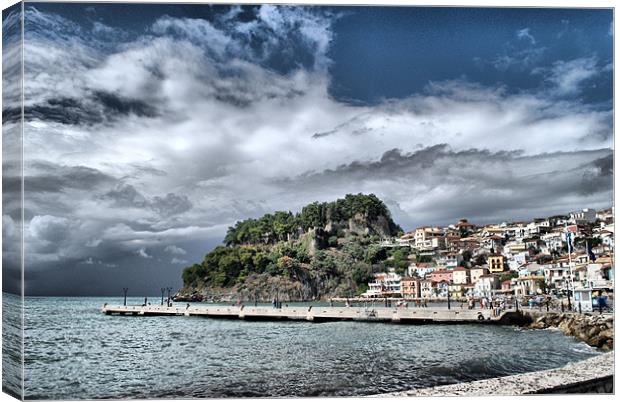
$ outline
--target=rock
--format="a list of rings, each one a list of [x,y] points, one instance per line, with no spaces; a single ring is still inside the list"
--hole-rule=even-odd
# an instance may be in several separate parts
[[[593,338],[597,336],[600,331],[598,327],[594,326],[596,327],[593,327],[588,330],[587,331],[587,337],[589,338]]]

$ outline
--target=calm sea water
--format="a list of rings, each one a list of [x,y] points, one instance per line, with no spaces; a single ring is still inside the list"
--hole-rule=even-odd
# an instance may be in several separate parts
[[[313,323],[301,322],[250,322],[189,317],[149,317],[105,316],[98,310],[104,302],[119,303],[112,298],[27,298],[25,305],[25,393],[27,399],[164,398],[187,397],[329,396],[364,395],[473,380],[556,367],[597,354],[595,350],[556,331],[530,331],[508,326],[464,325],[395,325],[376,323],[344,322]],[[140,299],[133,299],[131,303],[139,304]]]

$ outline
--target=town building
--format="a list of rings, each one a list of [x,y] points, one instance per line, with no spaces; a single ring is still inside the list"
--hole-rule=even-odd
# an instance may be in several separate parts
[[[431,281],[435,283],[444,282],[452,282],[453,276],[453,271],[451,270],[437,270],[428,274],[427,276]]]
[[[544,275],[531,275],[527,276],[516,278],[514,287],[515,289],[515,294],[518,296],[525,296],[541,294],[542,292],[541,286],[544,282]]]
[[[492,273],[496,273],[503,272],[504,270],[504,259],[503,255],[499,254],[490,254],[487,259],[487,263],[489,267],[489,271]]]
[[[570,219],[572,223],[577,224],[583,224],[592,223],[596,221],[596,212],[594,209],[586,208],[580,211],[572,212],[570,214]]]
[[[488,296],[492,296],[499,287],[500,285],[498,276],[493,274],[487,274],[479,277],[474,286],[474,295],[478,297]]]
[[[409,276],[413,276],[417,275],[420,278],[424,278],[428,274],[436,270],[435,266],[429,263],[413,263],[409,265],[407,272]]]
[[[420,281],[421,295],[422,298],[428,299],[436,296],[436,284],[432,281],[429,279],[425,279]]]
[[[453,270],[452,277],[452,281],[453,283],[458,285],[462,284],[466,284],[470,282],[470,270],[466,268],[462,267],[458,267]]]
[[[384,273],[378,273],[374,274],[374,281],[368,283],[368,289],[362,296],[371,298],[376,297],[396,297],[401,296],[402,292],[401,287],[401,276],[393,272]]]
[[[471,283],[476,283],[480,277],[489,273],[489,269],[485,266],[474,266],[469,270],[470,274],[470,279]]]
[[[456,298],[460,298],[464,297],[466,293],[466,289],[464,284],[455,284],[453,283],[448,285],[448,289],[450,296],[451,297]]]
[[[411,298],[413,299],[421,297],[421,292],[420,279],[415,277],[403,277],[401,280],[401,284],[402,294],[403,298]]]

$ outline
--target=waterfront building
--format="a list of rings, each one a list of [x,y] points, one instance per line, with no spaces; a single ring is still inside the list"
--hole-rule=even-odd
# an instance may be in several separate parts
[[[570,271],[568,267],[563,266],[543,265],[543,273],[545,278],[545,282],[552,288],[557,289],[561,289],[565,288],[568,281],[569,281]]]
[[[489,271],[492,273],[496,273],[503,272],[504,270],[504,259],[503,255],[499,254],[490,254],[487,259],[487,263],[489,267]]]
[[[421,297],[424,298],[430,298],[434,297],[436,293],[435,288],[436,290],[436,284],[432,281],[429,279],[425,279],[420,281]]]
[[[545,278],[544,275],[536,274],[525,276],[516,278],[515,283],[515,294],[518,296],[524,296],[541,294],[542,292],[541,286],[544,282]]]
[[[437,297],[443,298],[447,298],[448,296],[449,289],[450,283],[447,281],[441,281],[436,284],[436,287],[435,292]]]
[[[401,284],[402,294],[403,298],[420,298],[421,294],[420,279],[415,277],[403,277],[401,280]]]
[[[474,295],[479,297],[486,296],[491,296],[495,290],[499,289],[499,279],[497,275],[493,274],[486,274],[479,277],[477,281],[474,285]]]
[[[464,297],[466,294],[465,284],[457,284],[451,283],[453,284],[449,284],[448,289],[449,292],[451,297],[457,298]]]
[[[374,281],[368,283],[368,290],[361,296],[370,298],[377,297],[396,297],[401,295],[401,276],[393,272],[384,273],[376,273],[374,276]]]
[[[465,284],[469,283],[470,279],[470,273],[469,269],[462,267],[458,267],[453,270],[452,279],[453,283],[456,284]]]

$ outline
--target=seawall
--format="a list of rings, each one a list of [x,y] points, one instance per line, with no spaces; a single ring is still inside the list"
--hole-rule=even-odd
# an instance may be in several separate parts
[[[614,357],[614,351],[577,362],[570,363],[560,368],[470,382],[425,388],[387,394],[373,395],[373,397],[441,396],[478,396],[501,395],[548,394],[577,393],[613,393]]]

